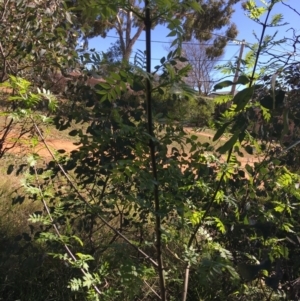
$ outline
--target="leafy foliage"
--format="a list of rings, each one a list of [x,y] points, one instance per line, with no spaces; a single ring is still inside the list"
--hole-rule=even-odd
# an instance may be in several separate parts
[[[297,146],[281,150],[290,120],[297,121],[297,68],[290,64],[275,76],[273,71],[261,78],[261,70],[256,70],[259,54],[273,40],[265,37],[259,45],[251,50],[254,56],[253,70],[240,76],[237,82],[247,86],[234,96],[218,99],[218,103],[231,101],[216,125],[217,131],[213,140],[218,141],[226,131],[228,137],[217,150],[211,143],[201,143],[196,135],[187,134],[179,123],[158,113],[158,97],[174,105],[189,103],[196,100],[195,91],[185,84],[184,77],[191,70],[189,65],[178,69],[177,61],[184,61],[179,50],[171,51],[152,72],[146,72],[147,53],[139,52],[133,65],[124,64],[121,71],[108,70],[106,79],[91,87],[84,84],[85,69],[83,73],[83,82],[70,83],[67,96],[73,94],[73,110],[64,116],[52,111],[58,106],[53,95],[46,88],[38,90],[27,80],[9,74],[9,81],[4,84],[11,92],[5,100],[13,105],[4,113],[8,120],[18,120],[30,128],[27,164],[19,167],[22,171],[22,187],[26,196],[26,202],[36,205],[26,217],[31,226],[15,236],[14,243],[3,236],[4,251],[0,253],[1,296],[8,300],[23,298],[30,300],[144,300],[177,300],[182,293],[182,300],[298,300],[299,250],[299,173],[293,164],[288,164],[289,151]],[[55,116],[54,123],[58,128],[70,126],[72,121],[83,124],[82,128],[70,129],[70,136],[76,137],[78,148],[69,154],[51,151],[40,127],[51,120],[50,114]],[[170,14],[180,3],[160,1],[152,9],[152,19],[165,12],[169,22],[170,36],[177,36],[176,43],[181,41],[183,30],[178,19],[171,22]],[[109,3],[101,16],[105,21],[124,6],[124,11],[128,10],[128,3]],[[88,6],[78,1],[79,17],[91,18],[99,4]],[[246,6],[252,19],[256,19],[273,7],[274,1],[266,10],[258,9],[252,0]],[[37,148],[42,142],[49,151],[51,159],[46,162],[37,154]],[[149,102],[153,96],[154,102],[153,131],[149,129]],[[257,156],[252,164],[243,164],[240,159],[247,153]],[[82,60],[88,64],[99,61],[99,57],[93,53]],[[48,101],[47,116],[38,110],[42,101]],[[184,3],[183,11],[193,12],[194,4]],[[216,85],[217,89],[235,84],[227,81]],[[275,130],[276,122],[283,115],[282,127]],[[74,16],[62,9],[68,23]],[[14,164],[9,164],[7,175],[13,175]],[[277,24],[281,18],[275,15],[270,24]],[[294,91],[285,91],[286,84],[292,86]],[[294,104],[295,108],[291,117],[287,113]],[[259,129],[255,128],[255,116],[259,122]],[[271,99],[273,106],[266,106],[266,101]],[[33,273],[28,275],[28,266]]]

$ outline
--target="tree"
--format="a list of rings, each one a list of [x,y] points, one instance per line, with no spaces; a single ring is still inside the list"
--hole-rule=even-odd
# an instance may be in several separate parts
[[[194,38],[198,41],[212,41],[212,45],[206,48],[207,55],[212,58],[221,56],[228,41],[232,40],[236,37],[238,32],[235,24],[231,22],[231,17],[234,11],[232,6],[241,1],[239,0],[231,0],[227,1],[221,0],[216,1],[214,0],[201,0],[200,4],[203,10],[201,14],[193,12],[184,12],[182,16],[186,17],[183,25],[185,37],[184,38],[185,41],[190,41]],[[216,35],[213,39],[213,31],[223,29],[226,28],[225,34]]]
[[[192,67],[192,69],[189,74],[188,78],[186,80],[188,84],[189,84],[201,94],[208,95],[212,88],[214,83],[213,76],[214,67],[215,67],[218,61],[222,56],[214,57],[212,58],[208,56],[207,51],[210,46],[212,41],[202,42],[200,43],[195,40],[191,41],[191,42],[183,44],[183,51],[184,55],[188,60]]]
[[[189,6],[189,1],[171,1],[167,4],[162,2],[151,3],[152,21],[152,29],[158,24],[163,24],[167,25],[171,17],[173,20],[184,20],[183,25],[184,30],[181,34],[181,40],[188,41],[195,39],[198,41],[205,41],[212,40],[213,45],[206,48],[209,57],[218,57],[222,54],[228,41],[234,39],[238,33],[235,24],[231,23],[230,19],[234,11],[232,6],[241,0],[232,0],[228,1],[220,0],[203,0],[198,2],[203,9],[200,13]],[[119,40],[118,46],[125,61],[129,60],[134,45],[137,40],[145,29],[145,24],[143,18],[144,10],[136,0],[131,0],[123,4],[122,8],[114,7],[115,13],[109,20],[101,17],[100,4],[93,6],[93,10],[86,8],[86,12],[82,11],[77,14],[79,22],[86,26],[81,26],[82,30],[82,36],[86,41],[90,38],[100,36],[104,38],[111,29],[115,30]],[[216,36],[212,39],[212,33],[216,30],[226,29],[224,36]],[[78,0],[74,3],[80,8],[84,5]],[[171,32],[171,36],[176,35],[175,32]],[[163,15],[160,11],[164,11]],[[73,4],[73,2],[67,2]]]
[[[80,24],[75,24],[81,33],[86,45],[89,38],[100,36],[104,38],[111,29],[115,29],[119,39],[118,49],[122,54],[122,58],[126,61],[128,61],[132,51],[132,47],[143,31],[145,26],[144,22],[140,17],[143,13],[143,9],[140,8],[138,2],[134,0],[122,3],[115,3],[110,7],[113,12],[108,19],[102,15],[102,3],[94,5],[93,10],[88,7],[86,7],[84,3],[76,0],[75,5],[77,5],[77,16]],[[66,1],[67,4],[73,7],[75,1]],[[133,33],[134,28],[136,31]]]

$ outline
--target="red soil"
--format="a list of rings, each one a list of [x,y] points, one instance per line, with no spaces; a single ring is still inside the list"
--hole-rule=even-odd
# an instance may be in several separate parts
[[[8,153],[18,154],[16,155],[24,156],[31,152],[37,153],[46,160],[52,159],[52,155],[49,152],[45,145],[41,141],[34,149],[30,149],[27,138],[22,138],[13,148],[9,149]],[[72,141],[60,139],[46,139],[46,142],[52,152],[54,153],[58,150],[65,150],[66,153],[69,153],[79,147]],[[249,155],[244,157],[238,157],[238,159],[241,163],[242,168],[247,164],[253,165],[254,162],[258,162],[259,158]],[[192,133],[203,136],[213,138],[213,135],[203,132],[194,132],[192,128],[186,128],[186,132]],[[8,138],[5,143],[3,147],[9,147],[13,145],[13,138]],[[222,158],[225,162],[226,158],[227,157],[223,156]],[[226,138],[221,138],[221,140],[226,140]]]

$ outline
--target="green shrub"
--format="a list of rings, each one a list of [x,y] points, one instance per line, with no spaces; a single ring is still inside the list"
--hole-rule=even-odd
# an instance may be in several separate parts
[[[188,123],[194,124],[197,126],[204,126],[209,125],[212,115],[214,111],[214,103],[211,99],[200,96],[197,97],[189,100],[187,104],[187,106],[186,119]]]

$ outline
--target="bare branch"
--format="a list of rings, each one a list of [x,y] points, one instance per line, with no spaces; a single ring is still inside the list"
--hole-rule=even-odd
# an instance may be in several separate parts
[[[192,67],[189,77],[186,82],[198,90],[199,94],[203,93],[203,94],[207,95],[211,91],[214,81],[212,80],[214,71],[214,67],[216,66],[217,62],[220,58],[220,57],[209,59],[206,50],[208,44],[210,44],[210,40],[205,43],[201,43],[194,41],[189,42],[191,43],[185,43],[183,46],[183,50],[184,54],[189,61]]]
[[[281,0],[281,3],[286,6],[292,10],[297,14],[300,16],[300,13],[295,9],[289,5],[283,2],[285,1]]]
[[[118,13],[117,15],[117,26],[115,27],[119,36],[120,42],[120,46],[123,54],[123,56],[126,50],[126,46],[124,41],[123,34],[122,22],[120,17]]]
[[[3,6],[2,13],[0,18],[0,22],[2,22],[4,19],[5,14],[7,10],[8,2],[9,4],[10,0],[9,0],[5,1],[5,2]]]

